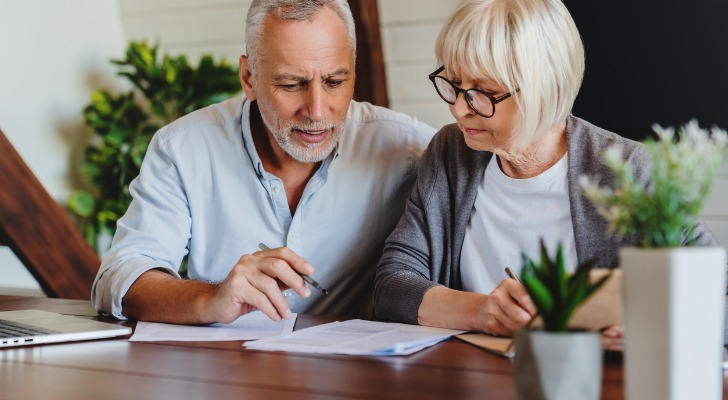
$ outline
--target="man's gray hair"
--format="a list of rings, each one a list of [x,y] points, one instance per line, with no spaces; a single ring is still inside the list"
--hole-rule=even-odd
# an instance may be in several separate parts
[[[254,71],[259,54],[263,24],[266,17],[272,13],[277,17],[283,20],[303,21],[302,20],[312,21],[324,7],[328,7],[341,17],[347,28],[349,39],[355,59],[356,55],[356,37],[354,20],[347,0],[253,0],[247,15],[245,32],[246,36],[246,52],[250,66]]]

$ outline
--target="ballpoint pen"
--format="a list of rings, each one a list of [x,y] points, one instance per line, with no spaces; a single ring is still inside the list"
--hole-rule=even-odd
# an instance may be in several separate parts
[[[505,271],[506,273],[510,278],[515,280],[522,284],[523,284],[519,277],[516,275],[510,267],[505,267]]]
[[[507,266],[505,269],[506,274],[512,279],[516,280],[517,281],[522,285],[523,285],[523,283],[519,277],[515,274],[511,268]],[[538,316],[538,311],[537,313],[533,315],[530,321],[526,324],[525,329],[530,328],[530,327],[534,322],[537,316]],[[508,348],[510,350],[512,343],[510,344]]]
[[[329,294],[329,291],[322,287],[320,285],[318,282],[309,276],[304,274],[298,273],[298,272],[294,270],[297,273],[301,276],[304,281],[325,294]],[[258,247],[262,250],[271,250],[268,246],[263,243],[259,243]]]

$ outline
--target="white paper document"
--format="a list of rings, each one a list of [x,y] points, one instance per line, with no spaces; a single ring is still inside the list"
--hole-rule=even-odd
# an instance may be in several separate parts
[[[279,321],[274,321],[258,310],[241,316],[231,324],[214,324],[198,326],[167,324],[162,323],[138,322],[133,335],[129,340],[134,341],[220,341],[253,340],[287,334],[292,332],[296,321],[297,314],[293,314],[290,319]]]
[[[370,355],[407,355],[433,345],[463,331],[435,328],[404,324],[367,321],[363,320],[350,320],[330,323],[296,331],[285,336],[269,338],[242,344],[248,349],[329,354]]]

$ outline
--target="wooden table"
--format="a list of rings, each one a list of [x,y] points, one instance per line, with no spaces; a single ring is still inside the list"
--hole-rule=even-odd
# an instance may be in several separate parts
[[[379,357],[324,355],[253,351],[242,348],[240,342],[129,342],[124,338],[4,349],[0,351],[0,399],[185,399],[257,398],[268,399],[325,399],[344,398],[377,399],[515,399],[511,361],[493,355],[456,339],[452,339],[409,356]],[[109,321],[98,317],[88,301],[6,296],[0,296],[0,310],[39,309]],[[623,399],[622,365],[619,359],[606,359],[604,367],[602,399]],[[331,321],[330,317],[298,315],[296,330]],[[133,322],[115,322],[134,327]]]

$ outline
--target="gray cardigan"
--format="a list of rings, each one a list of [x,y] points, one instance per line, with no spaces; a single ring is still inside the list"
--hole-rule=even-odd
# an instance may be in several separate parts
[[[493,153],[473,150],[466,145],[462,133],[454,124],[445,126],[435,136],[420,160],[417,180],[400,221],[388,239],[377,271],[375,283],[375,314],[378,319],[417,324],[418,309],[426,291],[438,284],[462,291],[460,271],[460,256],[466,228],[483,174]],[[579,118],[569,116],[567,120],[568,172],[568,186],[571,212],[578,261],[596,260],[595,268],[612,268],[618,265],[618,247],[638,244],[639,237],[629,236],[619,241],[606,234],[607,222],[581,193],[578,180],[582,174],[601,177],[601,185],[613,185],[613,175],[602,161],[601,154],[608,146],[619,143],[623,148],[623,157],[636,167],[635,178],[641,182],[647,182],[649,177],[649,156],[641,144],[597,127]],[[717,245],[715,239],[701,221],[696,228],[697,244],[706,246]]]

